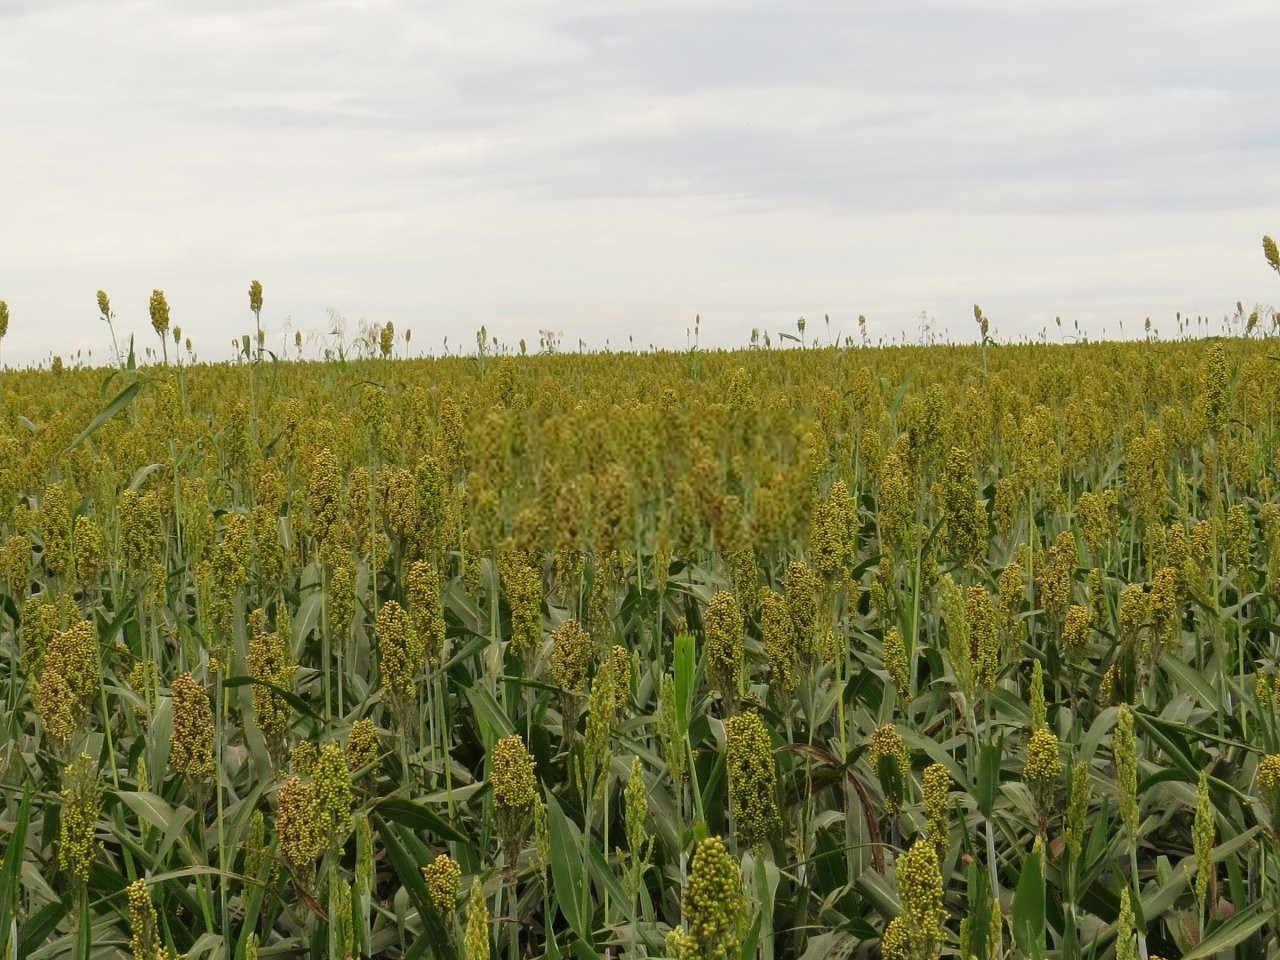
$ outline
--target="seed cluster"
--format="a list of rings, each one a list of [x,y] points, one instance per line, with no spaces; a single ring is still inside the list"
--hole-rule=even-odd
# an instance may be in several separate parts
[[[460,865],[449,854],[440,854],[422,869],[432,904],[442,916],[448,916],[454,910],[459,893],[462,874]]]
[[[192,777],[208,777],[213,771],[214,720],[208,694],[188,671],[178,676],[171,685],[173,716],[173,727],[170,742],[170,762],[175,770]]]
[[[35,691],[35,707],[45,729],[53,739],[68,742],[85,724],[94,699],[98,695],[101,678],[97,633],[91,620],[79,620],[72,625],[53,634],[45,645],[36,640],[35,647],[43,647],[42,663]]]
[[[745,847],[752,847],[765,842],[781,825],[775,799],[776,785],[776,768],[771,741],[763,720],[756,711],[748,711],[729,718],[725,725],[731,814],[740,844]]]
[[[712,837],[702,841],[697,847],[690,862],[690,873],[682,904],[682,911],[687,939],[677,939],[681,950],[692,948],[697,952],[683,954],[715,960],[730,960],[737,955],[740,947],[745,907],[741,884],[740,869],[719,837]]]
[[[101,791],[97,764],[86,754],[82,754],[63,769],[64,785],[60,795],[60,820],[57,851],[59,868],[76,884],[82,886],[88,883],[91,870],[99,849],[96,833],[100,810]]]

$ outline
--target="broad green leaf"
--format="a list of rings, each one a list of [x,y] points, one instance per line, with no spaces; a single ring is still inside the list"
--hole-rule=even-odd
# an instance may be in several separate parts
[[[551,860],[551,871],[555,884],[555,898],[562,914],[580,940],[588,944],[592,942],[586,905],[585,867],[580,837],[575,827],[570,823],[553,795],[548,793],[546,798]]]
[[[973,792],[979,811],[986,817],[990,817],[993,811],[998,786],[1003,753],[1003,741],[993,743],[983,744],[980,749]]]
[[[76,960],[87,960],[91,957],[94,940],[93,931],[93,920],[88,897],[81,895],[80,900],[80,906],[77,923],[76,938]]]
[[[163,839],[156,855],[158,860],[163,860],[169,850],[179,837],[183,829],[194,815],[194,810],[188,807],[175,808],[154,793],[146,792],[118,791],[116,795],[140,820],[159,830]]]
[[[153,792],[117,791],[116,795],[142,820],[164,833],[175,828],[179,829],[195,813],[189,808],[175,808]]]
[[[18,957],[30,957],[39,946],[43,944],[68,912],[68,903],[63,900],[56,900],[45,904],[28,917],[19,930]]]
[[[204,957],[218,957],[223,955],[222,947],[223,943],[221,935],[210,932],[202,934],[184,955],[189,960],[197,960]]]
[[[1217,710],[1219,698],[1212,687],[1194,668],[1178,659],[1176,655],[1171,654],[1161,658],[1160,667],[1169,675],[1174,687],[1193,691],[1205,707]]]
[[[1022,952],[1034,959],[1043,956],[1044,948],[1046,908],[1045,891],[1040,852],[1035,849],[1026,859],[1014,894],[1012,919],[1015,936]]]

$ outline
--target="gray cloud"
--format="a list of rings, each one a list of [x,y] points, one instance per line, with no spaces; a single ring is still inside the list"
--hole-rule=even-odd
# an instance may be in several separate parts
[[[1032,335],[1058,314],[1096,334],[1138,329],[1149,314],[1171,332],[1173,312],[1221,314],[1237,300],[1277,300],[1275,277],[1260,264],[1259,234],[1280,229],[1280,64],[1273,52],[1280,10],[1265,0],[1046,3],[1039,0],[753,4],[738,2],[414,4],[402,2],[0,3],[0,209],[0,293],[14,313],[4,357],[21,362],[108,342],[92,310],[97,287],[110,291],[124,326],[147,343],[146,296],[155,285],[168,290],[176,320],[210,358],[248,326],[244,289],[254,276],[266,284],[268,327],[324,332],[328,310],[415,328],[415,346],[468,343],[479,323],[511,341],[549,326],[573,341],[682,345],[692,314],[702,312],[705,343],[743,343],[752,326],[789,327],[798,314],[832,314],[834,328],[853,333],[857,313],[867,313],[875,336],[911,335],[925,309],[958,335],[969,333],[971,303],[981,301],[1003,336]]]

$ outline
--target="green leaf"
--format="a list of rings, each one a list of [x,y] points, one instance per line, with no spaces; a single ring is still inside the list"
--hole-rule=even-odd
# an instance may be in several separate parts
[[[444,960],[456,960],[456,955],[450,938],[442,920],[430,899],[421,869],[421,864],[410,854],[408,841],[412,838],[403,834],[397,827],[382,817],[374,817],[375,825],[382,840],[386,854],[402,886],[413,903],[425,928],[425,936],[429,938],[429,947],[431,954]]]
[[[1247,939],[1273,919],[1268,900],[1259,899],[1218,928],[1207,937],[1190,952],[1183,954],[1183,960],[1198,960],[1219,955],[1233,948]]]
[[[140,381],[135,381],[125,387],[104,407],[98,412],[84,429],[61,451],[63,456],[70,452],[133,401],[140,389]]]
[[[481,732],[487,743],[493,743],[503,737],[511,735],[514,731],[509,718],[487,690],[477,686],[471,686],[463,688],[477,721],[482,727]]]
[[[623,903],[629,902],[630,898],[614,870],[609,867],[600,848],[595,843],[586,845],[587,863],[593,880],[599,885],[608,891],[608,895],[614,902]]]
[[[226,690],[248,685],[257,685],[270,690],[288,702],[294,710],[318,722],[323,722],[320,716],[304,701],[294,693],[269,682],[257,678],[246,676],[239,676],[225,679],[223,685]]]
[[[423,804],[401,797],[388,797],[375,805],[373,809],[375,813],[389,820],[415,830],[426,830],[440,839],[453,841],[469,845],[471,840],[438,814]]]
[[[18,957],[30,956],[49,936],[66,915],[68,911],[68,904],[60,899],[47,903],[28,918],[19,930]]]
[[[190,808],[175,808],[153,792],[117,791],[116,795],[142,820],[165,833],[176,826],[180,828],[194,813]]]
[[[263,858],[255,882],[246,884],[242,898],[244,906],[244,912],[240,922],[240,935],[235,948],[235,960],[243,960],[247,949],[249,937],[256,932],[262,903],[267,891],[266,884],[273,868],[270,858]]]
[[[163,872],[147,878],[149,885],[154,886],[171,880],[199,876],[216,876],[225,873],[214,866],[194,865],[174,870]],[[227,871],[226,876],[235,876]]]
[[[1152,737],[1170,757],[1183,773],[1188,781],[1198,781],[1199,771],[1194,762],[1179,745],[1161,730],[1144,713],[1134,710],[1133,714],[1136,724]]]
[[[187,960],[198,960],[202,957],[209,956],[214,957],[222,955],[222,936],[211,932],[206,932],[200,936],[184,955]]]
[[[762,912],[757,911],[755,918],[741,944],[739,956],[739,960],[752,960],[756,957],[757,947],[759,942],[763,916]]]
[[[147,792],[117,791],[116,795],[139,819],[161,831],[163,841],[156,855],[158,861],[163,859],[187,823],[194,816],[194,811],[188,807],[175,808],[154,793]]]
[[[1195,857],[1188,857],[1173,870],[1167,880],[1162,880],[1160,886],[1154,889],[1148,888],[1141,900],[1141,914],[1151,923],[1175,906],[1179,896],[1189,885],[1195,869]],[[1256,825],[1248,830],[1213,848],[1210,859],[1215,863],[1220,863],[1234,856],[1237,852],[1250,844],[1262,828]]]
[[[1003,744],[1002,740],[995,743],[983,744],[979,753],[977,775],[974,783],[973,794],[979,810],[985,817],[990,818],[993,810],[996,797],[1002,760]]]
[[[899,768],[897,760],[890,756],[881,756],[877,766],[877,775],[887,802],[893,804],[895,808],[901,801],[904,787],[902,773]]]
[[[777,885],[780,878],[776,866],[764,858],[748,853],[743,858],[742,867],[744,879],[750,876],[753,899],[761,906],[755,912],[755,919],[741,946],[740,960],[753,960],[762,937],[766,938],[766,954],[772,955],[773,937],[772,918],[774,914]]]
[[[688,732],[695,688],[696,672],[696,654],[694,637],[687,633],[681,633],[674,640],[674,680],[676,716],[678,732],[683,735]]]
[[[989,955],[987,940],[990,925],[991,905],[989,875],[980,863],[975,860],[966,871],[967,917],[971,937],[970,954],[974,956],[985,957]]]
[[[1219,706],[1218,698],[1211,685],[1207,682],[1202,674],[1173,655],[1162,657],[1159,665],[1169,676],[1175,689],[1186,689],[1194,692],[1204,706],[1217,710]]]
[[[148,770],[155,771],[167,771],[173,720],[171,698],[163,695],[159,700],[150,722],[144,749]],[[118,696],[124,695],[127,699],[131,692],[117,687],[108,691]]]
[[[19,886],[27,831],[30,822],[31,794],[28,790],[23,796],[17,819],[6,846],[3,864],[0,868],[0,956],[9,956],[7,948],[11,930],[11,922],[18,899]]]
[[[1022,952],[1034,958],[1042,957],[1044,952],[1046,907],[1044,882],[1040,851],[1034,849],[1025,862],[1015,891],[1013,903],[1013,924],[1015,937]]]
[[[901,909],[896,892],[884,876],[869,868],[863,871],[855,882],[857,887],[876,909],[886,916],[893,916],[899,913]]]
[[[551,870],[554,882],[556,900],[564,917],[580,940],[590,944],[592,940],[585,905],[586,894],[584,864],[580,837],[575,827],[569,822],[555,797],[548,792],[546,799],[550,840]]]

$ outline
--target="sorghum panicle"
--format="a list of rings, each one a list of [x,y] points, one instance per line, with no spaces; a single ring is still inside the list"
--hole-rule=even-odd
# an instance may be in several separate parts
[[[777,774],[771,739],[759,713],[747,711],[729,718],[725,723],[727,762],[731,814],[740,844],[746,848],[766,843],[781,825],[775,796]]]
[[[97,762],[85,753],[63,769],[63,787],[60,794],[61,803],[57,854],[59,867],[78,885],[86,884],[99,848],[95,835],[100,811],[100,790]]]
[[[730,592],[723,591],[713,596],[704,614],[705,656],[707,673],[710,681],[726,704],[733,704],[737,701],[744,659],[744,629],[743,618],[736,600]]]
[[[279,621],[275,632],[267,632],[265,611],[257,609],[250,616],[250,640],[247,659],[249,675],[284,690],[291,690],[296,667],[292,662],[287,638],[282,635]],[[256,721],[269,743],[282,743],[291,713],[289,702],[269,687],[254,683],[252,690],[252,700]]]
[[[1198,900],[1203,907],[1213,879],[1212,851],[1216,836],[1215,813],[1210,795],[1207,774],[1201,773],[1198,786],[1197,803],[1192,834],[1196,862],[1195,891]]]
[[[1073,767],[1067,818],[1066,840],[1073,859],[1078,860],[1083,849],[1084,837],[1088,825],[1087,817],[1091,800],[1091,786],[1088,766],[1082,761],[1077,761]]]
[[[868,762],[872,770],[877,773],[885,790],[885,813],[892,815],[900,809],[902,788],[910,768],[910,761],[905,743],[893,724],[889,723],[878,727],[871,735],[868,753]]]
[[[378,610],[375,627],[382,685],[397,707],[397,714],[401,716],[417,695],[417,680],[425,668],[425,651],[409,616],[395,600],[387,600]]]
[[[280,786],[277,797],[276,829],[281,851],[287,863],[296,872],[308,871],[324,848],[326,841],[319,791],[314,781],[290,775]]]
[[[904,641],[898,626],[892,626],[886,631],[883,642],[883,664],[900,698],[905,698],[909,693],[909,669]]]
[[[552,678],[558,686],[571,693],[580,693],[585,683],[593,652],[591,637],[576,619],[570,618],[562,622],[552,633],[552,650],[550,656],[550,666]]]
[[[719,837],[711,837],[698,843],[691,860],[689,876],[683,899],[682,911],[685,927],[700,960],[736,960],[741,944],[741,930],[746,908],[740,869]]]
[[[1137,791],[1138,769],[1138,758],[1133,716],[1128,706],[1121,704],[1112,737],[1112,750],[1116,773],[1116,786],[1122,818],[1126,825],[1131,841],[1136,840],[1139,814]]]
[[[348,735],[346,746],[347,768],[354,774],[373,764],[378,758],[380,750],[379,735],[377,725],[370,718],[361,718],[353,723]]]
[[[178,676],[171,684],[173,726],[170,741],[170,763],[176,771],[191,777],[204,779],[213,773],[214,718],[207,692],[195,679],[190,672]]]
[[[448,853],[441,853],[422,869],[430,900],[437,911],[443,917],[449,917],[455,908],[460,888],[462,873],[460,865]]]
[[[322,827],[331,846],[340,844],[351,830],[352,821],[351,812],[353,793],[350,772],[344,750],[336,741],[329,741],[321,747],[313,769],[312,777],[315,781]]]
[[[47,735],[65,743],[84,727],[99,689],[101,674],[96,626],[89,620],[79,620],[68,628],[53,635],[43,653],[42,664],[35,692],[35,706]]]
[[[943,904],[943,884],[935,844],[922,837],[899,859],[896,868],[899,897],[908,939],[916,956],[930,956],[934,945],[943,939],[946,914]]]
[[[446,626],[440,594],[440,576],[432,562],[420,560],[411,564],[407,578],[407,595],[417,637],[422,646],[427,665],[439,665],[445,656]]]
[[[953,782],[950,774],[943,764],[935,762],[925,769],[923,776],[923,799],[927,825],[927,835],[937,848],[940,859],[944,854],[948,844],[949,823],[952,804],[950,790]]]
[[[769,684],[778,702],[784,704],[796,687],[796,638],[786,600],[783,596],[767,588],[762,588],[759,595],[759,609],[761,637],[769,667]]]
[[[478,877],[473,882],[466,911],[463,960],[490,960],[489,913],[482,886]]]
[[[128,913],[131,936],[130,944],[133,960],[175,960],[174,954],[161,943],[157,915],[146,880],[140,878],[127,886]]]

